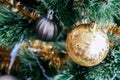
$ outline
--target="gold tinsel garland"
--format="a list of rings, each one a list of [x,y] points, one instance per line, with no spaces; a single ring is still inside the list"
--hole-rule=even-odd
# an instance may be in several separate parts
[[[106,27],[102,27],[102,29],[103,31],[112,35],[119,38],[120,36],[120,27],[116,26],[108,26]],[[110,45],[112,48],[115,44],[114,45],[115,41],[113,40],[109,40],[110,44]]]
[[[40,56],[41,56],[41,59],[45,61],[49,60],[49,66],[53,66],[54,68],[58,70],[59,69],[60,69],[65,62],[66,56],[66,54],[64,57],[60,57],[59,55],[60,51],[53,49],[53,46],[52,45],[45,42],[43,42],[39,40],[33,40],[35,41],[27,42],[23,43],[23,44],[20,49],[22,50],[23,49],[27,49],[25,48],[29,49],[27,48],[31,49],[31,51]],[[10,71],[8,69],[10,62],[10,54],[12,50],[13,49],[7,49],[0,47],[0,60],[1,58],[0,63],[0,69],[3,70],[5,70],[9,75]],[[19,65],[19,59],[18,61],[19,56],[17,56],[15,61],[14,62],[13,67],[12,65],[12,70],[18,71]]]
[[[51,44],[44,42],[43,42],[39,40],[35,40],[33,41],[32,41],[28,43],[24,43],[21,47],[22,49],[27,48],[31,49],[32,52],[36,53],[36,54],[41,56],[41,59],[47,61],[45,60],[49,60],[49,66],[53,66],[54,68],[59,69],[61,68],[65,60],[65,55],[64,57],[60,57],[59,54],[61,52],[56,49],[53,49],[53,46]]]
[[[0,70],[5,70],[5,72],[9,73],[10,71],[8,69],[10,61],[10,57],[11,49],[7,49],[2,47],[0,47]],[[18,71],[18,67],[19,61],[17,56],[13,66],[12,70]]]
[[[29,19],[29,22],[32,22],[41,17],[39,16],[41,15],[36,14],[35,11],[30,12],[29,10],[24,7],[23,8],[20,2],[15,3],[10,1],[13,1],[11,0],[0,0],[0,3],[4,4],[2,3],[4,3],[10,6],[13,10],[13,11],[21,13],[23,15],[25,19]]]
[[[108,26],[107,29],[109,33],[117,37],[120,37],[120,27],[114,26]]]

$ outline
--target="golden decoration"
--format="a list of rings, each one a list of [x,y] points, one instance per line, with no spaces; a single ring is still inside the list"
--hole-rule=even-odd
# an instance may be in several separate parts
[[[120,27],[114,26],[108,26],[107,29],[109,33],[117,37],[120,37]]]
[[[33,41],[32,41],[28,43],[23,44],[21,47],[22,48],[26,48],[30,47],[31,51],[41,56],[41,59],[47,61],[45,60],[49,60],[49,65],[55,67],[53,68],[60,69],[61,68],[65,61],[65,59],[64,61],[65,57],[60,57],[59,55],[59,51],[55,49],[52,48],[54,47],[50,44],[39,40],[35,40]]]
[[[8,69],[10,61],[10,57],[11,49],[7,49],[0,47],[0,70],[4,70],[3,69],[8,73],[10,72]],[[18,65],[19,61],[17,56],[16,59],[13,65],[12,69],[16,71],[18,70]]]
[[[116,26],[106,26],[108,27],[103,27],[100,29],[106,33],[106,34],[109,33],[109,34],[114,36],[120,38],[120,27]],[[115,44],[115,41],[113,40],[109,40],[110,45],[112,48]]]
[[[29,47],[32,49],[31,51],[41,56],[41,59],[46,61],[47,60],[48,61],[49,59],[49,66],[53,66],[54,68],[59,69],[61,68],[65,61],[65,59],[64,61],[65,57],[60,57],[59,55],[59,51],[55,49],[52,48],[54,47],[50,44],[45,42],[43,42],[39,40],[33,40],[35,41],[27,42],[23,43],[23,44],[20,49],[30,48]],[[13,49],[8,49],[0,47],[0,70],[4,70],[3,69],[9,74],[11,71],[8,70],[8,69],[10,62],[10,54],[12,50]],[[17,56],[12,67],[12,70],[18,71],[19,67],[19,62],[18,57],[20,56]]]
[[[25,19],[29,19],[29,21],[30,23],[34,21],[39,18],[40,18],[40,15],[36,14],[35,11],[30,12],[29,10],[24,7],[23,8],[20,2],[15,3],[13,2],[12,4],[11,0],[0,0],[0,3],[5,3],[10,6],[13,10],[13,11],[21,13],[24,17]]]
[[[107,33],[105,33],[99,29],[96,29],[94,25],[90,24],[82,24],[78,26],[73,29],[68,35],[66,41],[66,48],[68,55],[74,62],[83,66],[93,66],[98,64],[107,56],[109,49],[109,40],[106,34]]]

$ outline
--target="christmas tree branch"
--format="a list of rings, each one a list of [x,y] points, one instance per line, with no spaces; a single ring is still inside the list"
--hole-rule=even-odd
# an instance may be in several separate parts
[[[29,22],[35,21],[36,19],[40,17],[40,15],[37,15],[34,11],[30,12],[29,10],[24,7],[22,8],[21,4],[22,3],[18,2],[17,3],[11,2],[11,0],[1,0],[0,3],[5,3],[14,9],[13,10],[13,11],[21,13],[24,17],[25,19],[29,19]]]
[[[35,70],[34,66],[37,66],[38,65],[38,61],[37,63],[34,57],[30,52],[31,50],[36,55],[41,63],[42,66],[44,67],[47,74],[50,75],[51,75],[51,73],[49,74],[48,69],[48,68],[52,70],[52,75],[53,74],[56,74],[54,73],[53,73],[54,69],[56,71],[57,69],[57,71],[61,70],[62,67],[63,69],[63,64],[64,64],[67,58],[66,53],[63,52],[61,48],[60,50],[59,48],[55,46],[54,48],[52,45],[52,43],[47,43],[42,41],[36,40],[32,40],[34,41],[25,42],[21,47],[20,51],[19,52],[19,56],[18,54],[21,63],[22,63],[20,67],[25,67],[23,66],[29,67],[30,65],[30,68],[25,71],[28,72],[26,71],[31,72]],[[33,76],[33,75],[34,74],[30,75]],[[39,71],[38,69],[37,71]],[[40,72],[38,73],[40,74]],[[38,76],[40,77],[40,75]],[[42,74],[41,76],[43,76]],[[32,71],[29,71],[30,70]]]
[[[31,46],[27,49],[29,49],[33,52],[34,52],[42,57],[43,60],[49,60],[49,66],[52,66],[57,69],[60,69],[64,63],[65,56],[64,52],[63,54],[62,52],[60,53],[64,55],[61,57],[59,55],[60,52],[58,50],[54,49],[52,45],[48,43],[47,43],[37,40],[33,41],[32,42],[23,44],[24,45],[20,48],[24,48],[22,49],[29,47],[27,46]]]
[[[29,49],[29,50],[36,60],[40,68],[41,69],[44,76],[47,80],[50,80],[50,77],[46,75],[45,70],[41,64],[40,63],[38,59],[34,53]]]
[[[7,73],[10,71],[8,70],[10,59],[10,55],[11,49],[7,49],[2,47],[0,47],[0,58],[1,56],[0,65],[0,70],[3,70],[3,68],[6,72]],[[13,71],[18,71],[19,60],[17,56],[13,65],[12,71],[15,70]]]
[[[97,80],[102,79],[110,80],[115,79],[120,79],[120,77],[116,76],[120,74],[119,69],[120,64],[118,63],[120,63],[119,58],[120,60],[119,56],[120,58],[120,52],[119,54],[120,48],[120,47],[115,47],[112,49],[110,49],[109,54],[105,60],[100,64],[97,66],[96,66],[89,68],[89,73],[85,75],[85,78],[88,79],[99,79]]]
[[[118,13],[120,7],[119,3],[120,5],[120,1],[118,0],[107,0],[109,1],[101,0],[90,0],[86,1],[83,1],[82,5],[77,5],[76,2],[78,3],[81,1],[74,1],[75,12],[76,11],[79,13],[80,19],[79,18],[80,21],[85,19],[86,20],[87,18],[88,22],[94,21],[98,22],[96,23],[100,25],[98,26],[104,26],[113,25],[114,21],[114,17],[118,17],[116,18],[120,19],[117,13]]]
[[[32,39],[36,37],[34,33],[34,36],[31,36],[31,35],[34,31],[33,25],[28,24],[27,20],[24,20],[21,15],[13,12],[5,5],[4,4],[0,6],[0,46],[9,47],[13,47],[16,43],[17,41],[18,43],[22,35],[24,40]]]
[[[108,26],[107,28],[109,33],[117,37],[120,37],[120,27],[114,26]]]

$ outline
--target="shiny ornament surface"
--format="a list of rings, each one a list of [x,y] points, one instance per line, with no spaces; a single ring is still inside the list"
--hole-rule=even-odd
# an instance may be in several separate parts
[[[0,76],[0,80],[19,80],[14,77],[10,75],[2,75],[4,76]]]
[[[109,40],[107,36],[107,34],[102,31],[98,29],[94,30],[93,28],[94,26],[90,24],[82,24],[78,26],[73,29],[68,35],[66,41],[66,49],[69,56],[74,62],[80,65],[85,66],[93,66],[98,64],[103,61],[106,56],[107,56],[109,49]]]
[[[47,17],[43,17],[43,18],[38,20],[37,22],[36,29],[37,34],[39,38],[40,39],[46,41],[53,40],[57,37],[58,31],[58,30],[57,26],[53,20],[53,12],[49,11],[48,14],[48,16]]]

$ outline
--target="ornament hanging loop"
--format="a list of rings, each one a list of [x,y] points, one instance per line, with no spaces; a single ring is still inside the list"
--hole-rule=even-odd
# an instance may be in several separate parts
[[[94,23],[93,30],[96,31],[97,27],[97,23],[95,21]]]
[[[52,20],[53,18],[54,11],[53,10],[49,10],[47,15],[47,19],[48,19]]]
[[[95,22],[91,23],[90,30],[90,31],[95,32],[97,29],[97,24],[98,23]]]

